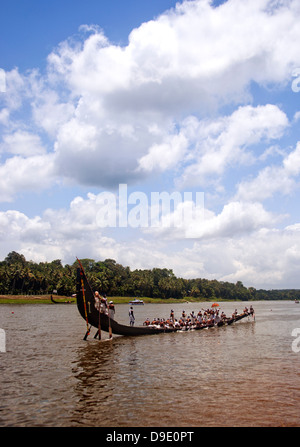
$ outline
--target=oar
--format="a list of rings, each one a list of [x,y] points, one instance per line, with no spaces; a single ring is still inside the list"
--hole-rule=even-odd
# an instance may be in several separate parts
[[[98,329],[94,337],[95,340],[98,336],[99,332],[99,331]],[[99,339],[102,339],[100,337],[102,336],[100,336]]]
[[[83,339],[83,340],[87,340],[87,338],[90,333],[91,326],[87,328],[87,331]]]
[[[84,289],[83,274],[83,270],[81,269],[80,273],[81,277],[81,282],[83,298],[84,306],[84,310],[87,327],[87,331],[83,339],[84,340],[86,340],[89,334],[90,334],[90,330],[91,326],[89,327],[88,317],[87,313],[86,302]],[[82,266],[80,267],[82,268]],[[81,263],[80,264],[81,266]]]
[[[100,341],[101,339],[101,323],[100,319],[101,305],[100,300],[99,303],[99,316],[98,325],[98,329],[94,337],[95,340],[98,336]]]
[[[109,325],[109,338],[112,339],[112,331],[110,317],[108,313]]]

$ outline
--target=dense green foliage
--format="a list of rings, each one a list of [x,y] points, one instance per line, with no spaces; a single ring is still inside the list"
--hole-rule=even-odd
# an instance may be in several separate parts
[[[171,269],[154,268],[150,270],[132,270],[119,264],[115,260],[95,261],[91,259],[81,259],[82,263],[93,289],[111,296],[128,296],[137,297],[142,296],[154,298],[175,298],[192,297],[201,300],[262,300],[300,299],[300,290],[257,290],[252,287],[246,288],[239,280],[236,284],[200,278],[194,279],[177,278]],[[75,292],[77,261],[72,265],[63,266],[60,260],[55,260],[51,262],[40,262],[26,261],[25,257],[13,251],[7,255],[4,261],[0,262],[0,294],[50,294],[55,290],[60,295],[69,296]]]

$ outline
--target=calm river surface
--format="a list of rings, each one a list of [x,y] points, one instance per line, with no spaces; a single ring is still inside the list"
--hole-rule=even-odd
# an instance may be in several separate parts
[[[252,302],[256,313],[256,322],[246,319],[231,326],[183,333],[175,333],[136,337],[115,337],[111,340],[93,340],[94,330],[87,341],[82,341],[86,328],[84,320],[79,316],[76,305],[0,305],[0,327],[6,331],[6,352],[0,353],[0,426],[31,426],[178,427],[237,426],[300,426],[300,353],[291,347],[300,348],[300,342],[292,332],[295,328],[300,328],[300,303],[274,302]],[[150,304],[142,306],[135,306],[136,324],[141,324],[145,318],[168,317],[172,307],[178,318],[182,311],[198,313],[199,309],[210,307],[211,303],[190,303],[186,304]],[[128,305],[116,305],[116,320],[128,324]],[[246,303],[222,303],[220,309],[229,315],[237,308],[240,313]]]

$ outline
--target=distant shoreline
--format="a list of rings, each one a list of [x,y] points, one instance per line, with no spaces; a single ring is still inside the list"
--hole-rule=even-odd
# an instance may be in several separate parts
[[[56,304],[51,301],[51,294],[47,295],[40,295],[0,295],[0,304]],[[154,303],[156,304],[167,303],[173,304],[178,303],[207,302],[212,302],[216,301],[219,302],[234,301],[232,300],[210,300],[206,299],[200,300],[199,298],[189,297],[181,299],[170,298],[170,299],[155,298],[143,297],[139,297],[139,299],[143,300],[145,304]],[[53,295],[54,300],[58,303],[65,303],[76,304],[76,298],[67,296],[61,296]],[[109,297],[110,300],[114,301],[115,304],[128,304],[134,297]],[[238,300],[234,300],[237,302],[243,302]]]
[[[138,297],[140,299],[146,304],[152,303],[153,304],[183,304],[207,302],[215,302],[219,303],[226,302],[247,303],[248,301],[237,300],[228,299],[230,300],[222,299],[199,299],[199,297],[187,297],[179,299],[173,298],[166,299],[160,298]],[[0,305],[3,304],[49,304],[56,305],[51,300],[51,294],[43,295],[0,295]],[[52,295],[54,300],[59,304],[76,304],[76,298],[67,296]],[[111,300],[116,304],[130,304],[129,302],[135,298],[133,297],[109,297],[109,300]],[[269,301],[267,300],[251,300],[248,302],[263,301]],[[294,301],[292,300],[275,300],[278,301]]]

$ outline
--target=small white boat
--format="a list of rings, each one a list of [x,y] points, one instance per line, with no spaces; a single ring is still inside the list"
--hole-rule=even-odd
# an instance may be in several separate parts
[[[143,300],[135,299],[131,301],[128,303],[131,305],[144,305],[144,304]]]

